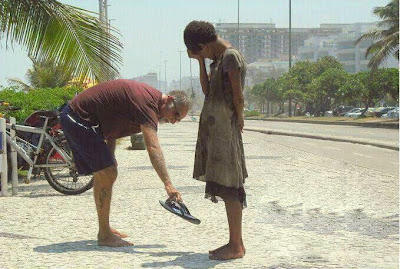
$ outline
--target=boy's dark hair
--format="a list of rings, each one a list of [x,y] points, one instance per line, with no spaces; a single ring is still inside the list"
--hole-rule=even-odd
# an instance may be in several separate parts
[[[205,44],[211,42],[217,41],[217,34],[214,27],[211,23],[204,21],[191,21],[186,27],[184,31],[184,41],[187,48],[188,49],[195,53],[201,50],[200,44]]]

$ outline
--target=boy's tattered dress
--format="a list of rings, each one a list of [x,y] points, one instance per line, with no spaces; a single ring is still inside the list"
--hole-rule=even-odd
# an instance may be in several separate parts
[[[210,65],[211,72],[210,85],[210,91],[206,97],[201,115],[196,148],[193,178],[206,182],[205,196],[215,202],[217,198],[239,200],[244,208],[246,205],[246,196],[243,185],[248,175],[246,169],[242,138],[241,133],[238,126],[237,117],[234,111],[232,95],[232,88],[228,74],[228,70],[240,70],[242,86],[243,90],[246,71],[246,65],[243,56],[236,50],[232,48],[228,48],[221,56]]]

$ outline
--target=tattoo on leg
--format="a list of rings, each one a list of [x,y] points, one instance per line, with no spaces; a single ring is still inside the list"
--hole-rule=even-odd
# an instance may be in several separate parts
[[[100,207],[103,207],[104,203],[104,201],[107,197],[107,193],[105,189],[102,189],[100,193],[99,199],[100,205]]]

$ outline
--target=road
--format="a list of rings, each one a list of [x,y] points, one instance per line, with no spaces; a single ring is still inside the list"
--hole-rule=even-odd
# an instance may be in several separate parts
[[[381,142],[398,143],[399,139],[399,129],[372,128],[356,126],[340,125],[330,125],[316,124],[283,122],[267,121],[250,120],[246,120],[245,127],[252,128],[258,127],[263,128],[269,129],[277,131],[288,131],[304,133],[308,133],[316,135],[330,136],[348,138],[359,138],[364,140],[368,140]]]
[[[342,165],[350,164],[373,171],[395,176],[399,176],[399,152],[395,150],[385,149],[372,146],[330,141],[285,136],[271,135],[264,134],[264,139],[269,142],[284,147],[282,148],[292,149],[298,151],[302,151],[306,154],[310,154],[324,158],[329,161],[324,165],[329,166],[333,164],[329,160],[338,162]],[[307,158],[303,161],[307,162]]]
[[[116,152],[119,165],[119,175],[114,188],[111,215],[111,226],[130,235],[129,240],[136,244],[132,247],[116,248],[99,247],[96,243],[97,221],[92,190],[78,196],[67,196],[56,193],[44,180],[36,180],[30,185],[21,185],[17,197],[0,197],[0,269],[84,268],[88,269],[123,268],[164,268],[229,269],[233,268],[278,269],[340,268],[345,269],[373,268],[378,269],[397,269],[399,265],[399,183],[397,173],[379,163],[360,156],[357,162],[353,161],[354,154],[369,154],[371,150],[378,156],[384,156],[396,162],[395,151],[353,144],[268,135],[255,132],[244,132],[243,137],[249,177],[245,184],[248,206],[243,213],[243,235],[246,248],[246,256],[239,260],[221,262],[208,260],[208,251],[227,242],[228,237],[226,216],[223,203],[214,204],[204,198],[204,184],[191,179],[198,123],[184,122],[178,124],[160,126],[159,136],[172,181],[181,192],[184,200],[193,215],[202,220],[201,225],[193,225],[169,213],[158,204],[158,199],[167,199],[162,184],[152,168],[146,151],[128,151],[129,139],[120,140]]]

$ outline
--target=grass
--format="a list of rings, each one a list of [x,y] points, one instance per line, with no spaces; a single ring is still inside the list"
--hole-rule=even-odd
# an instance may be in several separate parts
[[[313,121],[320,122],[318,121],[329,122],[397,122],[400,120],[396,119],[389,119],[385,118],[369,117],[358,118],[342,117],[309,117],[305,116],[285,117],[267,117],[264,115],[258,115],[260,116],[250,117],[246,117],[246,119],[263,119],[280,120],[282,119],[287,120],[291,120],[295,121],[302,120]]]

